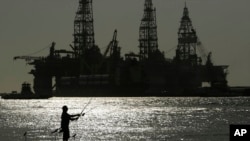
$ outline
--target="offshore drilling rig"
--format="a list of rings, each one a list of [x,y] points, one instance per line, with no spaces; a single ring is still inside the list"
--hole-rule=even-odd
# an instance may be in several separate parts
[[[216,91],[227,91],[227,82],[226,78],[228,66],[214,66],[211,60],[211,52],[204,58],[198,56],[197,51],[200,45],[200,42],[192,25],[191,19],[189,17],[188,9],[185,4],[183,15],[181,19],[180,26],[178,33],[178,44],[175,57],[170,60],[165,58],[164,54],[158,49],[157,27],[156,20],[156,8],[153,8],[152,0],[145,0],[144,13],[139,30],[139,53],[131,53],[125,54],[124,58],[120,56],[121,47],[118,46],[117,35],[117,30],[114,31],[113,39],[108,45],[104,53],[101,53],[99,47],[95,44],[93,18],[92,0],[79,0],[79,7],[76,13],[74,24],[74,38],[73,45],[70,45],[72,50],[56,50],[54,41],[51,46],[49,55],[45,57],[17,56],[13,59],[26,59],[30,65],[35,66],[30,72],[34,77],[33,89],[35,93],[41,97],[62,96],[175,96],[180,95],[184,96],[197,95],[201,95],[202,83],[208,83],[211,88],[202,90],[209,93],[209,90]],[[55,78],[55,84],[53,85],[53,78]]]

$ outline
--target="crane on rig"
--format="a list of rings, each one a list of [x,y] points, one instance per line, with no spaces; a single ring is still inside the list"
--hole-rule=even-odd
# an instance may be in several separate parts
[[[19,59],[23,59],[28,63],[30,63],[34,60],[42,60],[43,58],[43,57],[29,56],[16,56],[12,59],[16,60]]]
[[[117,30],[115,30],[113,36],[112,40],[111,40],[106,49],[103,55],[105,58],[107,55],[109,51],[111,56],[114,52],[114,51],[118,49],[117,33]]]
[[[23,59],[29,64],[30,64],[34,61],[37,60],[37,61],[45,59],[44,57],[34,56],[28,55],[24,55],[22,56],[14,56],[13,59],[15,60],[19,59]],[[53,41],[50,47],[50,56],[54,54],[55,48],[54,50],[55,45],[55,41],[54,43]],[[44,48],[34,53],[31,54],[35,54],[42,51],[43,50],[49,48],[47,47],[45,48]]]
[[[60,57],[61,54],[73,55],[76,52],[72,51],[68,51],[63,49],[57,50],[55,50],[55,44],[57,43],[53,42],[52,43],[50,47],[50,53],[48,57],[46,58],[53,58],[58,57],[56,58]],[[28,64],[32,64],[33,61],[39,61],[47,59],[45,58],[47,57],[34,56],[28,55],[24,55],[22,56],[14,56],[13,58],[14,60],[21,59],[25,60]],[[32,55],[37,53],[43,50],[49,48],[47,47],[45,48],[44,48],[34,53],[32,53]]]

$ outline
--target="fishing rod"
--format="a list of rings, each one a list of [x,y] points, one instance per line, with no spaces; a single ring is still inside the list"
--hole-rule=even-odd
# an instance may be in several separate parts
[[[77,119],[77,120],[82,116],[84,116],[86,112],[84,114],[84,111],[91,102],[91,101],[93,98],[94,97],[90,98],[88,102],[84,107],[79,116]]]
[[[93,97],[91,98],[90,98],[88,102],[84,107],[80,114],[82,115],[87,106],[89,105]]]
[[[88,102],[87,105],[86,103],[82,110],[79,116],[76,120],[76,124],[78,129],[78,124],[79,124],[78,120],[80,117],[85,115],[88,111],[84,113],[85,109],[89,106],[93,98],[94,97],[91,97]],[[81,137],[80,138],[83,136],[81,135],[80,134]],[[75,137],[74,138],[75,140]]]

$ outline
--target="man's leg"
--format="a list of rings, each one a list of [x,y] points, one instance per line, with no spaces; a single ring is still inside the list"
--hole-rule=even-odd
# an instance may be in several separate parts
[[[65,130],[63,133],[63,141],[68,141],[69,137],[70,137],[69,130]]]

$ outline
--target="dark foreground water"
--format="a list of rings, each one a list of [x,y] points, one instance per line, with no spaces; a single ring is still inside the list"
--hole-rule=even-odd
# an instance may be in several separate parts
[[[163,97],[159,98],[151,97],[145,98],[58,98],[53,98],[46,100],[6,100],[0,99],[0,141],[25,141],[24,133],[27,132],[26,141],[43,141],[62,140],[62,134],[51,134],[52,131],[60,126],[61,107],[68,104],[70,114],[80,113],[84,106],[91,100],[85,111],[86,115],[82,117],[76,122],[71,122],[70,127],[71,131],[71,135],[76,134],[75,138],[69,140],[84,141],[167,141],[229,141],[229,124],[250,124],[250,98],[246,97],[230,98],[198,98],[190,97],[186,98],[180,97]]]

